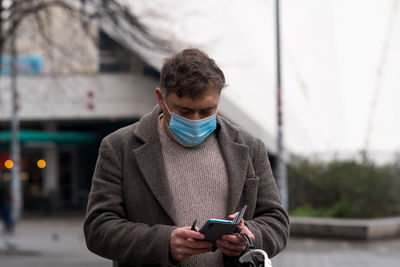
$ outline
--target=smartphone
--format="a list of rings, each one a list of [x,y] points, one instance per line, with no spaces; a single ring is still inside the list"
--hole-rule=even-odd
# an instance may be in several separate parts
[[[233,234],[233,231],[237,226],[240,222],[244,214],[247,207],[247,205],[245,205],[241,210],[237,216],[231,221],[231,220],[214,219],[210,219],[200,228],[199,232],[205,235],[205,240],[215,243],[215,241],[223,235],[226,234]]]

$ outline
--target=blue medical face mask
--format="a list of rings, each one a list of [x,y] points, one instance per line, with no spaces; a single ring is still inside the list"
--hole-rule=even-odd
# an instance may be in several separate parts
[[[165,104],[167,109],[171,116],[169,124],[169,129],[177,141],[183,145],[188,147],[192,147],[197,145],[203,142],[216,128],[216,113],[210,116],[203,119],[197,120],[191,120],[178,115],[170,111],[166,103]]]

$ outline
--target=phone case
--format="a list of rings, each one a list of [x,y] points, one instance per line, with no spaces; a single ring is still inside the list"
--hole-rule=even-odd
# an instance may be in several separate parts
[[[200,228],[199,232],[205,235],[205,240],[215,243],[216,240],[220,237],[225,234],[230,234],[234,232],[232,231],[236,228],[243,216],[247,207],[247,205],[245,205],[241,210],[239,214],[231,221],[228,220],[210,219]]]

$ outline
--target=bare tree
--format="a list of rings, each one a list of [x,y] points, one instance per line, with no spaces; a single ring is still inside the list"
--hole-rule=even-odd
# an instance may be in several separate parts
[[[167,52],[171,51],[168,44],[152,36],[131,12],[129,7],[125,5],[119,0],[0,0],[0,70],[4,69],[2,65],[3,54],[12,54],[11,66],[13,106],[11,127],[13,132],[11,144],[12,158],[14,161],[14,168],[12,174],[12,187],[13,203],[17,203],[14,213],[14,215],[18,220],[22,204],[21,195],[21,190],[19,182],[19,161],[20,157],[18,136],[19,126],[17,102],[17,68],[16,61],[18,50],[16,47],[18,39],[22,26],[27,23],[36,30],[35,36],[41,40],[41,43],[45,45],[43,49],[49,51],[50,56],[54,50],[63,52],[65,47],[54,40],[54,35],[51,34],[51,26],[54,14],[54,10],[58,8],[69,14],[71,18],[79,20],[81,29],[92,41],[97,42],[96,34],[92,33],[90,25],[95,21],[105,24],[110,25],[119,31],[119,33],[133,40],[139,45],[151,49]]]
[[[3,54],[6,43],[10,41],[12,36],[16,35],[21,24],[28,20],[36,24],[34,27],[38,29],[40,38],[50,46],[54,46],[54,42],[46,31],[46,27],[53,16],[51,9],[55,7],[61,8],[70,14],[73,18],[77,17],[80,21],[83,30],[96,41],[95,37],[91,35],[89,24],[93,21],[103,21],[122,32],[140,45],[167,52],[171,51],[169,44],[151,35],[148,31],[131,12],[129,7],[117,0],[0,0],[0,56]]]

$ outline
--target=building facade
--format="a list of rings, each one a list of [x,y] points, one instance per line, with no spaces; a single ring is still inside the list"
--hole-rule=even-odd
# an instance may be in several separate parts
[[[18,115],[20,122],[21,166],[21,181],[23,189],[24,209],[47,212],[60,208],[85,208],[99,146],[101,139],[110,132],[136,121],[156,104],[154,90],[158,83],[159,73],[144,62],[138,55],[126,49],[107,35],[95,24],[90,24],[84,30],[80,22],[71,18],[71,14],[60,9],[53,8],[50,24],[46,24],[45,30],[51,42],[44,40],[38,28],[28,19],[21,25],[16,41],[17,54],[16,63],[17,67]],[[2,63],[0,82],[0,171],[6,179],[11,179],[10,148],[10,125],[12,105],[10,66],[11,62],[10,47],[6,47],[1,58]]]

